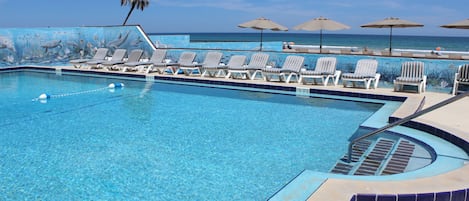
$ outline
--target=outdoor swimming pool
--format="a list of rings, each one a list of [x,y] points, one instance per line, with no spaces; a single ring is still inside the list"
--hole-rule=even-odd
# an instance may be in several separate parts
[[[320,98],[309,98],[278,94],[213,88],[154,82],[123,80],[115,78],[94,77],[27,71],[15,71],[0,73],[0,125],[2,129],[0,135],[0,199],[67,200],[266,200],[305,169],[316,171],[327,172],[347,150],[348,140],[358,126],[380,108],[383,104]],[[123,82],[126,87],[112,91],[106,88],[108,83]],[[44,92],[54,96],[45,103],[33,100]]]

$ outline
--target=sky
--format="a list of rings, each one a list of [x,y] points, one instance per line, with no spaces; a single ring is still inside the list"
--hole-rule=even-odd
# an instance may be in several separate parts
[[[469,18],[467,0],[335,0],[150,0],[150,5],[143,10],[134,10],[127,24],[140,24],[147,33],[193,33],[216,32],[257,32],[256,30],[239,28],[238,24],[260,17],[265,17],[289,28],[289,32],[300,33],[309,33],[305,31],[296,31],[293,27],[311,19],[321,16],[343,23],[351,27],[351,29],[338,31],[324,31],[324,33],[357,34],[375,34],[384,35],[389,34],[389,29],[361,28],[360,25],[390,17],[395,17],[424,24],[423,28],[405,28],[392,30],[394,35],[452,36],[469,36],[469,30],[446,29],[438,26]],[[34,0],[0,0],[0,28],[51,27],[102,26],[122,24],[129,10],[129,6],[121,6],[119,0],[83,0],[79,1],[65,0],[50,0],[46,1]]]

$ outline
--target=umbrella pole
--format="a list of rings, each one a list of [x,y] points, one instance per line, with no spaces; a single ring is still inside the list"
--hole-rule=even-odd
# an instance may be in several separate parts
[[[390,31],[389,46],[389,56],[393,55],[392,54],[392,30],[393,26],[390,26]]]
[[[261,29],[260,43],[260,51],[262,51],[262,47],[263,35],[263,30]]]
[[[320,53],[322,53],[322,29],[320,29]]]

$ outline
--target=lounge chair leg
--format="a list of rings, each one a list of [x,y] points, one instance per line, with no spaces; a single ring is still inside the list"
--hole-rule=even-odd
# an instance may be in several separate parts
[[[254,77],[250,75],[249,71],[248,73],[247,73],[243,76],[246,76],[242,78],[245,79],[247,79],[245,78],[252,80],[253,80]]]
[[[365,80],[364,85],[365,83],[365,88],[368,89],[369,89],[369,88],[371,84],[371,79],[367,79],[369,80]]]
[[[341,73],[341,71],[337,70],[334,75],[333,82],[334,80],[334,86],[337,86]]]
[[[217,77],[221,77],[223,72],[225,75],[226,73],[225,74],[223,70],[218,70],[216,74],[214,75]]]
[[[328,75],[325,79],[324,77],[322,78],[323,86],[327,86],[328,85],[329,77]]]
[[[458,83],[455,82],[457,81],[455,81],[452,92],[453,95],[456,95],[458,90]]]
[[[257,75],[257,71],[254,71],[252,75],[249,73],[247,73],[248,77],[250,80],[254,80]]]
[[[375,89],[379,87],[378,86],[380,78],[380,74],[376,74],[374,81],[374,87]]]
[[[400,85],[401,84],[394,84],[394,90],[395,92],[399,91]]]

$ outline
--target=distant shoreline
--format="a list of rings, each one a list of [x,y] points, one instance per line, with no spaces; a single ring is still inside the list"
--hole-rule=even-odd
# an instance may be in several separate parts
[[[166,32],[168,33],[162,32],[150,32],[147,34],[152,35],[189,35],[210,34],[255,34],[259,35],[261,33],[257,32],[253,31],[254,32]],[[393,37],[433,37],[454,38],[469,38],[469,29],[468,31],[468,35],[466,36],[446,36],[424,35],[407,35],[393,34]],[[319,35],[319,32],[272,32],[268,31],[270,32],[264,32],[263,35],[280,35],[284,34],[287,35],[291,34],[302,35]],[[389,35],[383,34],[344,34],[328,32],[327,33],[323,33],[323,35],[339,35],[360,36],[372,36],[389,37]]]
[[[446,51],[458,51],[469,52],[469,34],[468,37],[438,36],[419,36],[397,35],[393,35],[392,40],[392,49],[399,49],[435,50],[438,49]],[[357,34],[323,33],[323,46],[343,46],[356,47],[365,49],[382,50],[389,48],[389,35]],[[196,33],[151,33],[148,35],[190,35],[190,42],[258,42],[260,39],[260,32],[251,32],[247,33],[243,32],[225,32],[216,33],[210,32],[204,33],[198,32]],[[266,42],[279,41],[291,43],[292,42],[297,45],[319,45],[319,33],[317,32],[294,33],[288,32],[274,32],[270,31],[263,33],[263,41]]]

